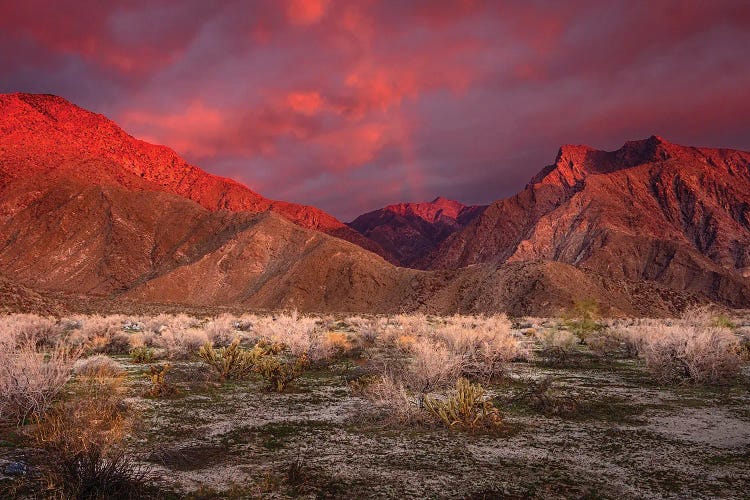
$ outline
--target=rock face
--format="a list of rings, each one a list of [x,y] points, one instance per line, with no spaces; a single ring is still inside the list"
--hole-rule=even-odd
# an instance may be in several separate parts
[[[366,237],[376,242],[397,260],[399,264],[406,267],[413,267],[439,244],[452,234],[463,228],[480,214],[487,206],[466,206],[456,201],[439,197],[430,202],[414,203],[402,203],[393,205],[361,215],[348,225]]]
[[[267,199],[235,181],[209,174],[199,168],[189,164],[170,149],[135,139],[106,117],[84,110],[57,96],[29,94],[9,94],[0,97],[0,219],[22,209],[47,187],[62,178],[92,185],[117,185],[132,191],[161,191],[187,198],[212,211],[222,210],[259,212],[272,211],[303,227],[318,230],[352,242],[389,258],[380,247],[320,209]]]
[[[462,231],[455,233],[423,260],[422,265],[429,269],[458,268],[479,263],[517,262],[538,259],[568,263],[612,278],[660,283],[674,289],[703,293],[715,300],[737,307],[747,307],[750,303],[750,153],[731,150],[687,147],[672,144],[656,136],[644,140],[628,142],[621,149],[611,152],[600,151],[584,146],[565,146],[560,149],[554,164],[544,169],[516,196],[495,202]]]

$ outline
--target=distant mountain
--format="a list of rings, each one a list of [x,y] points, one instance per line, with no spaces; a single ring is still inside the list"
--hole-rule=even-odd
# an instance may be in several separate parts
[[[459,268],[478,263],[500,263],[541,259],[567,263],[617,279],[657,282],[674,289],[698,292],[727,304],[747,307],[750,302],[750,153],[724,149],[684,147],[654,136],[644,140],[628,142],[619,150],[610,153],[585,146],[565,146],[560,149],[554,164],[544,169],[517,195],[494,203],[464,229],[452,235],[428,255],[422,265],[429,269]]]
[[[412,267],[450,235],[463,228],[480,214],[487,206],[466,206],[456,201],[440,197],[430,202],[396,204],[361,215],[347,225],[377,243],[394,257],[403,266]]]
[[[36,310],[43,312],[86,309],[127,310],[131,307],[230,307],[378,313],[421,311],[429,313],[508,312],[515,315],[557,314],[583,298],[594,298],[608,314],[668,315],[709,297],[729,305],[748,305],[748,192],[748,153],[675,147],[657,138],[627,144],[619,152],[605,153],[582,147],[563,147],[554,166],[546,168],[521,194],[486,207],[468,207],[441,198],[430,203],[396,205],[373,217],[372,232],[393,236],[380,239],[413,266],[431,267],[431,271],[397,267],[361,246],[370,246],[387,255],[391,252],[316,208],[269,200],[236,182],[211,175],[185,162],[170,149],[136,140],[107,119],[52,96],[17,94],[0,96],[0,296],[4,310]],[[409,248],[407,239],[421,240],[421,244]],[[403,233],[388,229],[403,223]]]
[[[233,180],[212,175],[188,163],[167,147],[150,144],[132,137],[106,117],[84,110],[57,96],[32,94],[0,94],[0,186],[3,196],[0,202],[0,219],[27,206],[44,188],[62,178],[90,185],[117,185],[129,190],[145,190],[172,193],[192,200],[211,211],[221,210],[259,212],[272,211],[305,228],[318,230],[352,242],[390,259],[388,254],[377,245],[318,208],[268,199]]]

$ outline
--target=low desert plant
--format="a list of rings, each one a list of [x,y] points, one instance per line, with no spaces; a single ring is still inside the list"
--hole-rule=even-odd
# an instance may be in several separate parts
[[[0,335],[6,341],[10,343],[34,343],[41,347],[54,347],[58,342],[59,338],[63,332],[63,327],[52,318],[44,317],[32,314],[11,314],[4,316],[0,316]]]
[[[488,429],[499,427],[502,423],[502,418],[498,409],[494,407],[490,399],[486,397],[484,388],[478,384],[473,384],[465,378],[460,378],[456,383],[456,389],[455,393],[444,399],[428,397],[424,398],[424,405],[427,410],[449,428],[456,428],[464,430],[473,431],[483,428]]]
[[[554,388],[554,380],[550,375],[537,380],[531,381],[525,389],[510,399],[510,402],[522,402],[537,411],[547,416],[569,416],[577,414],[580,409],[580,404],[575,398],[564,395]]]
[[[151,366],[147,375],[150,385],[148,392],[148,395],[155,398],[167,396],[174,394],[176,391],[176,387],[166,379],[167,375],[171,369],[171,364],[167,363],[162,366]]]
[[[205,363],[214,368],[221,380],[242,379],[257,371],[256,366],[259,361],[267,357],[279,354],[286,348],[283,344],[260,341],[251,349],[240,348],[240,339],[235,339],[229,346],[216,349],[208,342],[199,350],[199,356]]]
[[[547,363],[556,364],[563,364],[567,362],[575,351],[578,341],[578,337],[569,331],[556,329],[547,329],[537,333],[537,339],[541,348],[541,355]]]
[[[105,378],[114,377],[119,377],[124,375],[124,369],[118,362],[105,355],[97,355],[79,360],[74,367],[74,372],[77,376]]]
[[[137,498],[145,496],[146,472],[135,465],[120,445],[133,427],[132,417],[127,414],[121,398],[121,391],[117,381],[104,383],[99,381],[88,384],[79,395],[63,403],[39,420],[33,435],[37,447],[44,451],[45,456],[40,468],[46,486],[62,498]]]
[[[154,354],[153,349],[149,348],[144,345],[140,345],[142,346],[134,347],[130,352],[130,356],[131,360],[135,363],[148,363],[152,362],[154,358]]]
[[[201,347],[209,341],[205,331],[195,328],[169,325],[161,329],[160,334],[154,339],[157,346],[165,349],[167,356],[171,359],[185,359],[197,354]],[[194,321],[186,316],[180,321],[189,322]]]
[[[228,315],[222,315],[208,322],[204,328],[204,330],[209,342],[218,347],[224,347],[230,345],[235,337],[234,318]]]
[[[209,343],[205,343],[200,349],[198,355],[205,363],[214,368],[221,380],[226,380],[246,378],[252,373],[256,362],[264,353],[262,348],[256,348],[252,350],[243,349],[240,345],[239,339],[235,339],[229,346],[216,349]]]
[[[345,333],[331,331],[324,333],[323,340],[323,346],[326,353],[327,357],[344,354],[352,349],[352,344],[348,337]]]
[[[363,393],[372,403],[378,409],[385,410],[388,418],[398,423],[402,424],[418,422],[423,413],[420,408],[421,402],[421,397],[414,397],[405,385],[390,374],[382,374],[375,380],[369,383],[363,387]]]
[[[658,328],[650,327],[640,329],[637,334],[639,338],[639,354],[645,360],[647,368],[661,382],[671,382],[690,381],[695,383],[716,384],[728,383],[739,375],[742,361],[739,351],[739,342],[736,336],[726,329],[715,327],[688,326],[683,324]]]
[[[616,332],[605,331],[594,333],[588,337],[586,342],[588,347],[595,356],[604,361],[610,361],[619,356],[630,357],[626,342],[618,336]]]
[[[308,358],[304,355],[290,359],[274,355],[261,355],[255,362],[254,370],[262,376],[267,383],[269,389],[278,392],[283,392],[286,387],[301,375],[309,364]]]
[[[62,346],[58,346],[46,352],[33,341],[25,341],[18,345],[0,344],[0,419],[10,419],[19,424],[31,416],[39,418],[46,412],[71,376],[73,367],[80,354],[80,349],[72,349]]]
[[[403,376],[407,386],[423,395],[438,388],[454,385],[462,370],[462,358],[451,351],[442,344],[420,337],[411,348],[411,358],[407,365]]]
[[[518,337],[514,335],[511,329],[512,324],[504,314],[486,317],[470,316],[455,316],[447,319],[444,325],[437,326],[430,337],[443,342],[449,349],[453,353],[461,358],[462,368],[462,374],[470,378],[486,381],[496,378],[504,373],[506,363],[515,360],[528,358],[528,350]]]
[[[299,315],[296,311],[290,314],[279,315],[271,318],[266,318],[256,323],[256,332],[261,338],[285,345],[292,356],[299,357],[304,355],[312,362],[317,362],[325,359],[335,352],[324,344],[324,337],[319,324],[315,318]]]

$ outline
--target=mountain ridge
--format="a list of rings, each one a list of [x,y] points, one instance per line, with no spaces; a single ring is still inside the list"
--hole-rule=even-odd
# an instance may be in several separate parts
[[[464,227],[481,213],[487,207],[477,205],[467,206],[459,202],[442,197],[438,197],[429,202],[409,202],[394,204],[361,215],[347,224],[367,238],[376,242],[397,260],[402,266],[411,267],[450,235]]]
[[[176,152],[165,146],[151,144],[131,136],[104,115],[93,113],[55,95],[15,93],[0,95],[0,151],[3,161],[0,165],[0,188],[25,177],[35,177],[35,182],[60,170],[81,180],[96,183],[118,183],[129,189],[166,191],[191,199],[210,210],[250,211],[254,212],[273,211],[306,228],[319,230],[357,244],[386,258],[391,258],[384,250],[351,229],[331,215],[315,207],[268,199],[234,180],[208,173],[182,159]]]

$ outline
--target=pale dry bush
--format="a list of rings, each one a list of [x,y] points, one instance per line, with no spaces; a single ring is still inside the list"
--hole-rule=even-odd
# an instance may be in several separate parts
[[[536,339],[541,348],[541,354],[547,362],[558,364],[567,362],[570,356],[574,353],[579,342],[579,337],[569,331],[553,328],[551,329],[546,329],[540,332],[536,332]]]
[[[354,329],[357,335],[356,339],[361,346],[365,347],[373,345],[386,329],[387,322],[387,318],[374,318],[350,317],[346,319],[346,323],[350,324]]]
[[[73,365],[80,355],[80,349],[73,349],[60,345],[45,351],[32,339],[14,345],[5,341],[0,347],[0,419],[11,419],[19,423],[31,416],[39,417],[45,413],[70,377]]]
[[[79,359],[74,366],[74,373],[79,376],[99,378],[118,377],[124,375],[124,369],[117,361],[105,355],[98,354],[87,358]]]
[[[155,316],[140,318],[139,323],[143,325],[144,332],[152,332],[156,334],[161,333],[169,328],[186,330],[193,328],[199,328],[202,326],[200,320],[184,314],[171,315],[162,313]]]
[[[409,423],[414,421],[419,418],[420,412],[420,402],[422,401],[406,388],[403,383],[393,376],[389,374],[382,374],[378,379],[366,386],[364,393],[367,398],[372,402],[375,407],[381,410],[386,410],[389,418],[399,423]]]
[[[172,359],[184,359],[196,354],[203,345],[208,342],[208,337],[204,331],[196,328],[188,328],[177,326],[170,326],[165,329],[162,329],[159,335],[154,338],[154,346],[164,349],[166,356]]]
[[[122,354],[128,352],[130,348],[130,339],[128,334],[122,330],[127,318],[122,315],[101,316],[97,315],[87,316],[79,315],[63,319],[61,323],[65,325],[65,344],[84,347],[87,352],[96,353]]]
[[[211,320],[205,325],[204,330],[209,340],[214,346],[221,347],[229,346],[237,335],[235,331],[235,324],[237,320],[232,316],[227,314],[223,314]]]
[[[63,331],[61,327],[54,318],[45,317],[32,314],[9,314],[11,315],[0,316],[0,331],[2,335],[9,338],[13,338],[15,343],[21,343],[32,340],[40,345],[49,346],[54,346],[58,341]]]
[[[445,343],[452,352],[462,357],[463,373],[468,376],[487,380],[502,375],[505,363],[518,359],[528,359],[530,349],[512,331],[512,325],[505,314],[488,317],[460,316],[454,316],[447,319],[446,324],[436,328],[432,336]]]
[[[418,338],[411,347],[411,357],[402,376],[405,383],[411,389],[423,394],[427,393],[435,389],[454,385],[463,370],[463,360],[461,356],[449,350],[445,345],[426,338]]]
[[[573,333],[566,330],[554,329],[547,329],[537,333],[536,338],[543,350],[557,350],[572,351],[578,343],[578,338]]]
[[[257,323],[254,333],[263,339],[284,344],[293,356],[298,357],[305,355],[310,361],[315,362],[327,359],[336,353],[335,347],[325,343],[325,338],[318,322],[315,318],[300,315],[295,311],[290,314],[284,314],[273,317],[262,318]]]
[[[326,354],[328,358],[340,354],[344,354],[352,349],[353,345],[347,334],[341,332],[329,331],[324,334],[322,342],[323,344],[323,350]]]
[[[649,371],[662,382],[671,382],[690,381],[701,384],[719,384],[729,382],[739,375],[742,362],[738,339],[729,329],[712,326],[698,326],[684,323],[671,326],[635,326],[628,328],[625,334],[636,347],[639,354],[644,360]]]
[[[715,309],[715,308],[709,305],[702,306],[696,306],[685,310],[679,318],[678,323],[689,326],[704,327],[708,327],[717,326],[717,320],[720,315]]]

